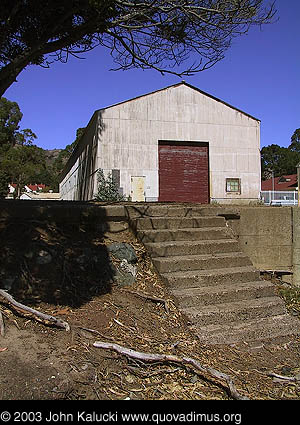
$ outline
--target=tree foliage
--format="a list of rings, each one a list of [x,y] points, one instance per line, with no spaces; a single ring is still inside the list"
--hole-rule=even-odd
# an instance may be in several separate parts
[[[45,184],[47,188],[57,192],[59,188],[59,177],[68,159],[75,148],[85,129],[86,128],[78,128],[76,132],[76,139],[59,152],[58,156],[53,161],[49,161],[47,157],[46,151],[33,144],[34,140],[37,138],[31,129],[20,129],[20,122],[23,116],[17,103],[2,97],[0,100],[0,199],[7,195],[9,183],[15,183],[17,186],[15,193],[16,198],[20,196],[25,185],[33,183],[41,183]]]
[[[61,165],[61,171],[60,169],[61,172],[63,168],[70,156],[73,152],[78,142],[83,134],[85,130],[85,127],[81,128],[78,128],[76,131],[76,137],[74,141],[70,144],[65,147],[60,153],[56,161],[58,166]]]
[[[16,102],[12,102],[7,99],[3,97],[0,100],[0,149],[4,145],[8,145],[12,146],[16,143],[19,133],[18,134],[19,127],[19,123],[23,116],[17,103]]]
[[[262,166],[262,174],[263,178],[270,178],[273,172],[275,177],[284,175],[295,174],[296,172],[296,167],[300,160],[300,156],[299,153],[291,151],[290,149],[274,144],[267,146],[262,148],[261,152]]]
[[[54,61],[66,62],[70,55],[76,56],[100,46],[108,48],[116,64],[116,69],[140,68],[144,69],[153,68],[161,72],[169,72],[179,75],[187,75],[209,68],[223,58],[226,51],[230,46],[233,38],[246,33],[253,26],[272,22],[275,14],[274,2],[265,6],[265,0],[78,0],[31,0],[1,0],[0,7],[0,97],[16,79],[19,73],[26,67],[33,64],[48,67]],[[196,63],[192,62],[191,54],[196,54]]]
[[[74,141],[70,144],[66,146],[63,150],[62,149],[56,159],[50,163],[52,165],[48,165],[47,169],[49,173],[49,177],[48,182],[49,187],[56,192],[58,192],[59,188],[60,175],[64,168],[69,158],[73,152],[76,146],[84,132],[85,127],[76,129],[76,137]]]
[[[296,168],[300,161],[300,129],[296,129],[291,138],[291,143],[287,148],[274,144],[267,146],[262,148],[261,153],[262,175],[263,179],[270,178],[273,172],[275,177],[292,174],[296,174]]]
[[[1,162],[1,169],[10,178],[10,182],[16,183],[16,188],[13,196],[18,199],[20,197],[25,185],[31,183],[40,182],[40,174],[45,168],[45,158],[43,149],[40,148],[34,145],[17,145],[10,148],[5,154]]]
[[[289,149],[294,152],[300,153],[300,128],[299,128],[297,129],[296,129],[291,138],[291,144],[289,145]]]
[[[40,182],[41,177],[47,173],[45,161],[45,155],[44,150],[32,144],[36,137],[30,128],[21,130],[19,124],[22,118],[22,114],[17,103],[2,97],[0,100],[0,197],[5,197],[8,191],[8,183],[16,183],[17,187],[15,193],[16,197],[19,197],[24,185],[36,182]]]
[[[10,179],[8,174],[3,170],[2,170],[0,166],[0,199],[4,199],[7,195],[9,189],[8,186]]]

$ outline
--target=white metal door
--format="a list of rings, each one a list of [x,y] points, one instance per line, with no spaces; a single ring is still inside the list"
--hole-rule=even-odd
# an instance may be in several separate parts
[[[135,176],[131,177],[131,197],[133,202],[144,202],[145,200],[145,177],[141,176]]]

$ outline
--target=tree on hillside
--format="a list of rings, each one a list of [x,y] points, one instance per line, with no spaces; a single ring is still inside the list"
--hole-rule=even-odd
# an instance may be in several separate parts
[[[291,138],[291,142],[288,148],[290,150],[294,152],[296,152],[300,153],[300,128],[296,129]]]
[[[20,130],[19,124],[22,118],[22,114],[18,105],[16,102],[12,102],[2,97],[0,100],[0,198],[5,197],[8,191],[8,183],[17,183],[17,188],[15,192],[16,197],[19,197],[25,184],[33,183],[37,182],[40,183],[39,178],[47,173],[45,159],[45,155],[43,149],[36,147],[33,143],[37,136],[29,129]]]
[[[1,170],[9,177],[10,181],[16,184],[16,188],[14,194],[14,198],[19,198],[21,195],[25,185],[32,183],[39,182],[39,175],[45,168],[45,159],[43,149],[31,144],[24,145],[17,145],[9,149],[5,154],[1,162]]]
[[[276,144],[272,144],[261,149],[261,167],[263,180],[270,173],[274,173],[276,176],[282,173],[282,159],[284,156],[284,148],[283,148]]]
[[[46,0],[42,2],[38,0],[1,0],[0,9],[0,97],[12,83],[23,69],[32,64],[47,67],[54,61],[67,62],[70,55],[76,56],[100,46],[108,48],[117,65],[117,69],[141,68],[146,69],[153,68],[161,72],[169,72],[179,75],[187,75],[209,68],[222,59],[233,38],[246,33],[253,26],[272,22],[275,14],[274,3],[264,6],[265,0],[87,0]],[[196,54],[195,64],[188,60],[192,53]],[[187,66],[179,71],[175,70],[185,62]]]
[[[36,139],[36,135],[32,131],[31,129],[26,129],[20,130],[19,124],[23,116],[20,110],[19,105],[15,102],[10,101],[3,97],[0,100],[0,160],[1,158],[1,153],[7,150],[11,147],[17,145],[23,145],[31,143]]]
[[[8,193],[9,187],[8,187],[10,179],[9,175],[3,170],[0,167],[0,199],[4,199],[7,195]]]
[[[47,181],[47,185],[49,185],[49,188],[57,192],[59,188],[60,175],[64,168],[69,158],[73,152],[77,144],[84,132],[85,127],[76,129],[76,137],[74,141],[59,152],[58,156],[55,158],[47,168],[47,172],[49,177],[40,181]]]
[[[7,99],[3,97],[0,100],[0,149],[7,145],[12,146],[16,143],[18,135],[19,125],[22,118],[22,114],[18,105],[16,102],[12,102]]]
[[[60,153],[57,159],[57,160],[62,162],[64,167],[66,162],[69,158],[73,152],[76,146],[79,141],[85,130],[85,127],[81,128],[78,128],[76,131],[76,137],[74,141],[70,144],[65,147]]]
[[[296,174],[296,167],[300,160],[300,152],[294,152],[288,149],[275,144],[273,144],[262,148],[261,153],[262,175],[262,179],[270,178],[270,176],[273,172],[275,177],[292,174]]]
[[[262,148],[261,153],[261,158],[262,178],[265,179],[270,178],[273,172],[275,177],[284,175],[295,174],[297,165],[300,161],[300,129],[296,129],[291,138],[291,142],[288,148],[282,147],[276,144],[273,144]]]

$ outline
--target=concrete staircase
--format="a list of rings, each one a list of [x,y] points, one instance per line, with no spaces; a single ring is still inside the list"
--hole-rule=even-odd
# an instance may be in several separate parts
[[[178,206],[150,205],[137,207],[127,207],[130,222],[138,237],[144,244],[150,254],[155,267],[178,301],[179,307],[186,315],[194,327],[200,339],[205,343],[218,344],[229,344],[245,341],[262,340],[299,333],[300,323],[287,313],[284,302],[275,292],[275,286],[270,282],[261,280],[259,271],[254,268],[248,256],[242,252],[236,239],[228,226],[224,217],[220,216],[221,210],[213,207],[192,207]]]

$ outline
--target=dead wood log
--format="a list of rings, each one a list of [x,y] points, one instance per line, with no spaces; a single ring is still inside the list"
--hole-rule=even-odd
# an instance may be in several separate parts
[[[145,299],[156,303],[163,304],[163,305],[165,309],[166,313],[169,313],[168,305],[167,300],[154,296],[148,295],[150,294],[145,294],[135,291],[125,291],[127,292]]]
[[[122,355],[139,360],[146,362],[168,362],[175,363],[181,365],[186,365],[194,367],[195,369],[203,374],[207,374],[213,377],[221,380],[226,382],[231,396],[235,399],[242,400],[249,400],[249,398],[240,394],[237,390],[235,386],[232,378],[228,375],[213,368],[209,367],[205,367],[201,365],[198,361],[192,358],[188,357],[180,357],[172,355],[162,354],[156,354],[140,352],[124,347],[114,343],[108,343],[100,341],[96,341],[93,345],[94,347],[99,348],[113,350]]]
[[[296,376],[285,376],[274,373],[269,373],[268,375],[269,377],[273,377],[275,382],[288,383],[292,382],[296,383],[300,383],[300,377]]]
[[[6,291],[0,288],[0,302],[3,302],[11,307],[18,312],[26,316],[33,316],[39,320],[48,324],[54,325],[58,327],[64,328],[68,331],[70,331],[70,327],[68,323],[62,320],[51,315],[45,314],[39,311],[18,302]],[[1,296],[5,300],[3,301],[1,300]]]
[[[3,337],[5,334],[5,328],[4,324],[3,315],[1,311],[0,312],[0,335]]]
[[[78,326],[78,329],[82,330],[87,332],[94,333],[102,337],[103,338],[110,340],[113,340],[113,338],[109,336],[107,336],[94,329],[87,328],[80,326]],[[74,327],[73,328],[74,330]]]

